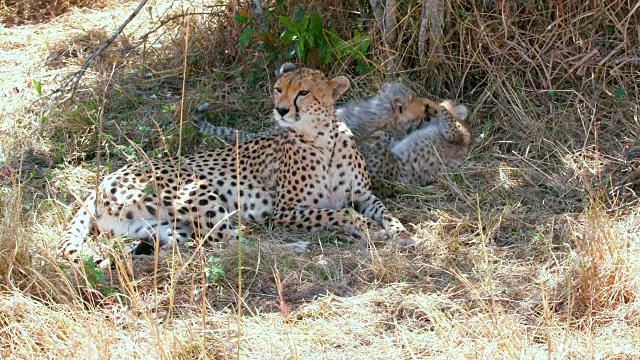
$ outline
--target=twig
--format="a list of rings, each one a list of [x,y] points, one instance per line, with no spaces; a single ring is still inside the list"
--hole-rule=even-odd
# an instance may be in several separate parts
[[[134,19],[147,2],[147,0],[141,0],[137,7],[129,16],[118,28],[89,58],[83,65],[79,71],[69,75],[64,78],[60,87],[52,92],[52,94],[72,90],[72,93],[70,97],[73,97],[81,79],[87,69],[97,56],[102,52],[110,45],[130,22]],[[70,83],[74,83],[71,87],[67,87]]]
[[[635,65],[640,65],[640,57],[619,57],[614,60],[615,64],[629,63]]]

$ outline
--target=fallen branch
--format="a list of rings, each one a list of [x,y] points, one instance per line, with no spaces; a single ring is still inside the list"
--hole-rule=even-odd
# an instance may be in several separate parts
[[[80,70],[67,76],[63,79],[60,87],[52,92],[51,95],[62,92],[72,90],[72,93],[70,97],[73,97],[81,79],[90,65],[95,59],[101,53],[112,43],[123,30],[137,15],[147,2],[147,0],[141,0],[137,7],[129,16],[118,28],[89,58],[82,66]]]

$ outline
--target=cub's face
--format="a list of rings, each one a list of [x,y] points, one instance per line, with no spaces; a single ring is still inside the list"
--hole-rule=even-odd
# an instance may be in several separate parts
[[[303,68],[297,69],[291,64],[286,64],[281,67],[280,76],[273,87],[274,105],[273,116],[281,127],[294,127],[304,123],[309,119],[327,118],[329,112],[333,112],[333,106],[335,102],[349,87],[349,82],[346,78],[341,76],[328,80],[320,71]]]
[[[416,96],[411,98],[398,97],[393,100],[393,109],[397,124],[404,125],[418,124],[419,123],[428,121],[437,115],[436,109],[439,107],[434,101],[426,98],[421,98]]]

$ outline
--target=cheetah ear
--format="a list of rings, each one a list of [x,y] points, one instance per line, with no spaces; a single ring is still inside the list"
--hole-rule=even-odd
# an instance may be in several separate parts
[[[450,114],[459,119],[463,120],[467,117],[468,113],[468,111],[467,107],[461,104],[457,105],[451,100],[446,100],[442,102],[441,101],[440,106],[444,107]]]
[[[459,119],[463,120],[467,117],[468,113],[468,110],[466,106],[462,105],[458,105],[454,107],[453,111],[456,117],[460,118]]]
[[[402,114],[404,109],[405,103],[405,99],[401,97],[394,97],[392,101],[392,107],[393,111]]]
[[[346,77],[342,76],[338,76],[328,81],[328,85],[332,90],[332,98],[334,102],[338,100],[342,94],[347,91],[350,85],[349,81]]]
[[[294,64],[290,63],[285,63],[280,67],[279,71],[276,71],[276,77],[279,77],[286,73],[291,72],[296,70],[296,68]]]

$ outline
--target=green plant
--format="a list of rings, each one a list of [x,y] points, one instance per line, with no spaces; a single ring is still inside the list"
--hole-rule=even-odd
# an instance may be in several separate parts
[[[306,13],[303,8],[298,8],[291,17],[283,15],[278,15],[278,25],[285,29],[277,36],[273,35],[281,31],[274,25],[261,31],[248,11],[244,11],[237,14],[234,19],[238,24],[244,24],[239,36],[237,46],[242,49],[250,48],[252,38],[256,37],[261,40],[255,49],[262,53],[265,60],[270,63],[281,63],[295,58],[305,65],[316,64],[321,64],[325,65],[336,59],[349,58],[356,60],[356,69],[360,74],[371,70],[365,55],[371,43],[371,37],[359,29],[354,30],[352,38],[348,40],[343,40],[335,29],[326,29],[321,15],[316,12]],[[284,9],[276,4],[275,8],[266,12],[264,18],[266,23],[278,13],[282,13]],[[246,76],[246,81],[256,81],[256,76],[251,69]]]
[[[620,103],[625,96],[627,95],[627,93],[625,89],[620,87],[616,87],[614,90],[613,95],[613,99],[618,103]]]
[[[85,278],[86,285],[93,289],[95,289],[99,283],[101,283],[104,279],[104,275],[101,269],[97,265],[93,259],[93,258],[89,256],[85,256],[83,259],[83,271]]]
[[[217,283],[221,280],[226,276],[226,272],[222,263],[222,259],[217,257],[210,257],[207,261],[209,265],[205,267],[205,274],[209,283]]]
[[[42,94],[42,82],[38,80],[34,79],[33,78],[32,82],[34,89],[38,95],[39,96],[43,95]]]
[[[358,30],[354,30],[351,40],[347,42],[339,37],[336,31],[332,29],[327,32],[331,41],[332,50],[336,57],[341,59],[352,58],[356,60],[356,71],[361,74],[371,71],[371,67],[367,60],[366,55],[371,43],[371,37],[368,35]]]
[[[317,59],[320,63],[325,64],[330,63],[332,56],[332,51],[324,31],[324,27],[322,19],[317,12],[313,12],[309,15],[306,15],[304,9],[299,9],[293,14],[293,19],[283,16],[279,16],[280,24],[286,28],[278,40],[291,45],[299,60],[304,64],[308,63],[309,54],[315,50]]]

